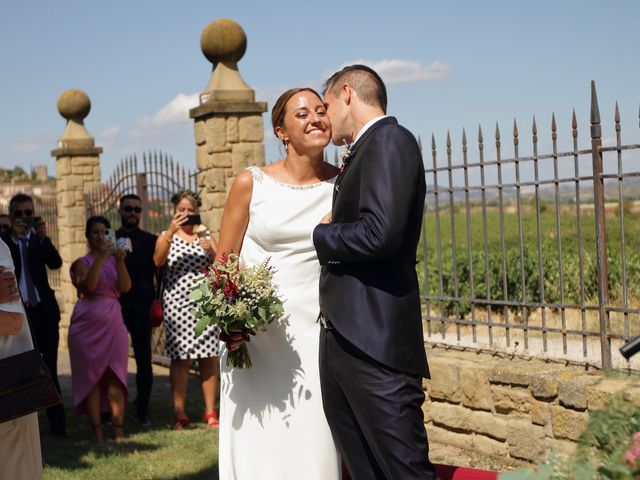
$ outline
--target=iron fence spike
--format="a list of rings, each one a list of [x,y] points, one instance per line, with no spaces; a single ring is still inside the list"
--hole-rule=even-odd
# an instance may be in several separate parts
[[[619,124],[620,122],[620,115],[619,110],[618,103],[616,100],[615,107],[615,123]]]
[[[499,141],[500,139],[500,134],[498,122],[496,122],[495,137],[495,139]]]
[[[467,144],[466,132],[464,127],[463,126],[462,135],[462,142],[463,146],[466,146]]]
[[[483,136],[482,132],[481,125],[479,125],[478,130],[478,141],[481,145],[483,142]]]
[[[572,112],[572,129],[577,129],[577,121],[575,111],[575,107]]]
[[[513,135],[516,139],[518,136],[518,131],[517,122],[515,118],[514,117],[513,130]]]
[[[599,125],[601,121],[600,116],[595,83],[592,79],[591,84],[591,125]]]
[[[432,132],[432,140],[431,144],[432,146],[432,150],[435,150],[436,148],[436,144],[434,135]]]
[[[536,119],[535,115],[533,115],[532,132],[534,136],[537,135],[537,128]]]
[[[449,129],[447,132],[447,139],[446,144],[449,149],[451,146],[451,139]]]

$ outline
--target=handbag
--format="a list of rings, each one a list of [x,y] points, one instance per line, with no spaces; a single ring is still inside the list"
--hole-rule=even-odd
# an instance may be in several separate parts
[[[62,400],[41,354],[38,350],[34,349],[15,355],[0,360],[0,423],[4,422],[62,403]]]
[[[155,296],[151,304],[149,319],[150,323],[152,327],[158,327],[162,324],[163,320],[163,315],[162,294],[164,287],[164,277],[163,272],[159,266],[156,272],[156,289]]]

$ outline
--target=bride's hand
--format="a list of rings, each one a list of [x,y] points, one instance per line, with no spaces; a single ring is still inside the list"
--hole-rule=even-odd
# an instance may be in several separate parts
[[[250,335],[255,335],[255,333],[252,329],[248,331],[237,331],[231,332],[227,334],[223,331],[220,332],[220,340],[225,341],[227,349],[231,352],[236,350],[242,346],[246,342],[250,342]]]
[[[332,213],[331,211],[328,213],[321,219],[320,224],[328,224],[332,222]]]

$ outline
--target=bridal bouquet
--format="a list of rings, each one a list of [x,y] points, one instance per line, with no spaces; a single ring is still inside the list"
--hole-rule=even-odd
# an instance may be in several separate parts
[[[195,331],[196,337],[200,336],[208,325],[217,325],[226,336],[231,333],[266,330],[269,324],[281,316],[284,310],[273,280],[274,268],[269,265],[269,258],[261,264],[251,267],[244,264],[236,254],[229,254],[205,269],[205,279],[191,290],[188,297],[198,305],[192,312],[197,320]],[[242,368],[251,368],[252,362],[246,345],[242,344],[240,348],[234,351],[229,351],[227,357],[227,366]]]

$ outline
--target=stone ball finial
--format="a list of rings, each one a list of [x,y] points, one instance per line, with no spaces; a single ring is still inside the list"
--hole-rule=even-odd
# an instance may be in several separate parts
[[[216,64],[222,62],[231,62],[236,63],[244,56],[247,46],[247,38],[245,33],[241,26],[236,22],[230,19],[222,18],[209,23],[203,30],[201,36],[201,48],[204,55],[211,63]]]
[[[86,93],[78,89],[69,89],[62,93],[58,99],[57,106],[59,112],[66,120],[73,120],[80,123],[86,118],[90,111],[91,107],[90,99]]]

